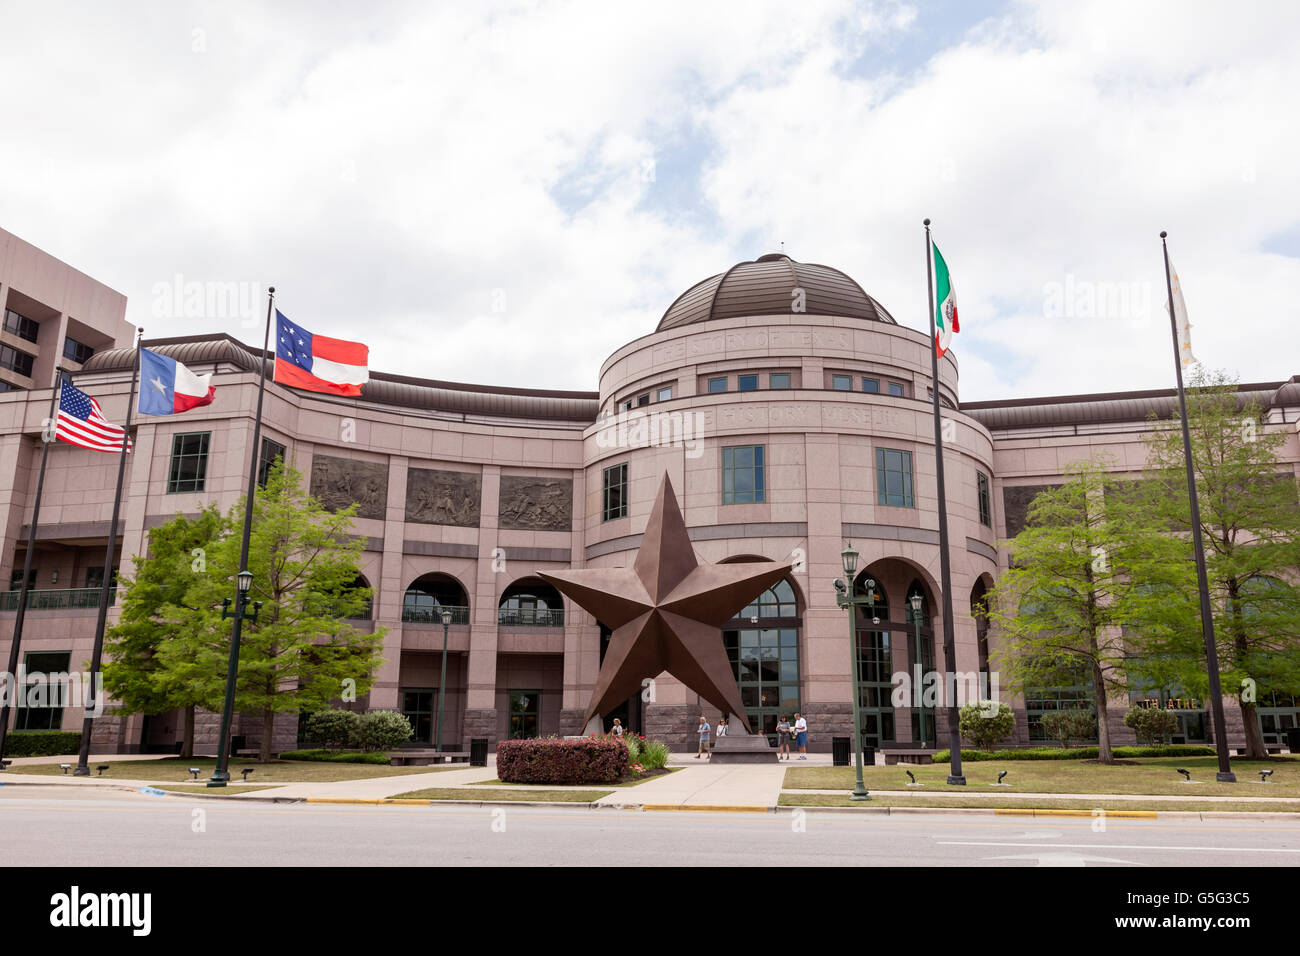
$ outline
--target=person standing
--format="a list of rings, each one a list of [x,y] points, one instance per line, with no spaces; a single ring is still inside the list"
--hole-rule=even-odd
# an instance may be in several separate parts
[[[782,714],[776,728],[778,744],[778,759],[790,759],[790,741],[793,733],[793,729],[788,719],[787,715]]]
[[[796,739],[796,743],[799,749],[799,760],[806,760],[807,728],[807,721],[803,718],[801,714],[796,714],[794,728]]]
[[[611,730],[612,735],[620,738],[624,736],[624,729],[619,718],[615,718],[613,722],[613,726]]]
[[[697,760],[702,754],[707,756],[709,752],[711,728],[704,716],[700,715],[697,731],[699,738],[699,747],[695,756]]]
[[[727,736],[728,730],[728,724],[726,716],[724,714],[719,720],[716,730],[715,737],[715,745],[717,739]]]

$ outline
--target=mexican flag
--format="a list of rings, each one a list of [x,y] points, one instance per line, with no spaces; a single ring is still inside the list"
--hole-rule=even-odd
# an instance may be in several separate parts
[[[932,243],[935,274],[935,296],[937,304],[935,317],[936,337],[936,351],[940,357],[949,349],[953,333],[960,331],[955,293],[949,271],[945,261],[936,245]]]

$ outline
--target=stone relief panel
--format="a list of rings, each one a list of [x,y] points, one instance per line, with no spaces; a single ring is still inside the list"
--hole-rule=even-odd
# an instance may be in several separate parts
[[[382,520],[386,517],[388,469],[386,464],[315,455],[313,460],[309,492],[331,511],[337,511],[354,503],[358,504],[357,516]]]
[[[406,520],[411,522],[462,527],[479,527],[481,512],[481,476],[477,474],[414,468],[408,471],[405,511]]]
[[[505,475],[500,478],[499,527],[503,529],[528,530],[566,531],[572,530],[572,479],[544,478]]]

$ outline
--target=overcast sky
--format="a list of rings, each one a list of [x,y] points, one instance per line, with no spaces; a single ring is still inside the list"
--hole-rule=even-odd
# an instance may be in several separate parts
[[[694,282],[775,249],[847,271],[904,325],[925,327],[924,217],[929,216],[954,276],[963,331],[955,338],[964,401],[1173,385],[1159,231],[1166,228],[1190,312],[1196,356],[1252,382],[1300,374],[1300,3],[1071,3],[597,2],[509,2],[324,4],[164,3],[3,4],[0,101],[7,129],[0,158],[0,225],[129,296],[128,317],[151,337],[224,331],[260,345],[265,284],[276,284],[280,309],[313,332],[367,342],[373,370],[497,385],[596,389],[599,364],[619,345],[651,331],[673,298]],[[173,300],[176,283],[242,283],[246,306],[217,313]]]

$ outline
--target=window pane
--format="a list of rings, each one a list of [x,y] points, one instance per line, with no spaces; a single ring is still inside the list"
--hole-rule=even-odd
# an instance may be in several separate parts
[[[769,378],[769,387],[772,389],[789,389],[791,386],[791,377],[789,373],[772,373]]]
[[[872,378],[863,378],[862,383],[863,392],[874,393],[879,393],[879,380]]]
[[[852,384],[852,377],[847,375],[836,374],[832,376],[832,389],[837,390],[851,390]]]
[[[743,391],[756,390],[758,387],[758,377],[755,373],[748,375],[742,375],[738,377],[738,390]]]
[[[708,391],[711,393],[718,393],[727,391],[727,378],[711,378],[708,383]]]

